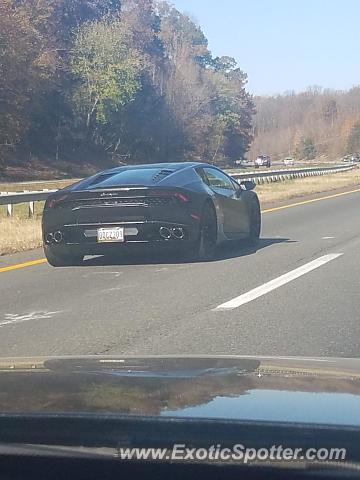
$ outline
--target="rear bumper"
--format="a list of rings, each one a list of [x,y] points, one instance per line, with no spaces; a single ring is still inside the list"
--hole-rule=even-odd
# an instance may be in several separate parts
[[[80,245],[74,245],[52,246],[44,245],[45,252],[50,250],[54,254],[60,256],[106,256],[113,256],[113,257],[125,255],[145,255],[153,253],[158,255],[162,252],[166,252],[187,251],[194,247],[194,243],[187,241],[183,242],[148,242],[140,243],[128,242],[116,244],[100,244],[89,247],[84,247]]]
[[[126,223],[122,222],[105,224],[66,224],[62,226],[58,226],[52,231],[45,229],[43,231],[43,236],[44,246],[57,254],[92,255],[114,254],[138,249],[151,248],[171,249],[192,244],[198,239],[199,233],[199,222],[195,222],[191,225],[187,225],[179,223],[159,221],[150,221],[145,222],[136,222]],[[114,242],[98,243],[97,238],[97,229],[108,227],[124,227],[124,242]],[[49,241],[48,234],[58,232],[59,230],[62,234],[61,242]],[[160,227],[167,228],[171,236],[168,238],[163,238],[160,233]],[[182,238],[177,238],[174,233],[174,229],[180,229],[182,230],[183,234]]]

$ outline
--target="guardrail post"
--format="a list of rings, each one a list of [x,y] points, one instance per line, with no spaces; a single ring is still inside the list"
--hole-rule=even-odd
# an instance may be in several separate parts
[[[28,205],[29,209],[28,207],[28,214],[29,218],[33,217],[34,213],[34,201],[30,201]]]
[[[12,204],[7,204],[7,216],[10,217],[12,216],[13,209],[12,208]]]

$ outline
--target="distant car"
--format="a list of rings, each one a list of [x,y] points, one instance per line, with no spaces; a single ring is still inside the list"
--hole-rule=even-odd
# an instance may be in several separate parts
[[[118,167],[104,171],[48,196],[44,209],[42,227],[44,251],[49,263],[56,267],[82,263],[84,255],[108,255],[136,247],[157,246],[163,249],[168,247],[183,251],[200,260],[209,260],[213,258],[217,245],[225,241],[246,239],[251,243],[256,243],[259,237],[261,225],[260,205],[256,193],[252,191],[256,184],[251,181],[244,181],[240,184],[217,167],[205,163],[184,162],[180,163],[165,163]]]
[[[360,154],[351,154],[347,155],[342,158],[342,162],[360,162]]]
[[[263,167],[267,167],[270,168],[271,166],[271,161],[269,156],[264,155],[260,155],[256,158],[255,163],[255,168]]]
[[[294,163],[294,158],[292,157],[288,157],[284,159],[283,162],[285,166],[290,166],[294,165],[295,161]]]

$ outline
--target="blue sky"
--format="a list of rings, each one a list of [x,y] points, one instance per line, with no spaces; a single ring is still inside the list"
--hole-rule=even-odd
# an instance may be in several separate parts
[[[360,83],[360,60],[359,56],[360,38],[360,0],[172,0],[173,4],[180,10],[187,13],[200,24],[209,42],[209,46],[214,55],[229,55],[234,57],[242,69],[249,75],[248,89],[256,94],[272,94],[292,90],[299,91],[313,85],[318,85],[326,88],[347,89]]]

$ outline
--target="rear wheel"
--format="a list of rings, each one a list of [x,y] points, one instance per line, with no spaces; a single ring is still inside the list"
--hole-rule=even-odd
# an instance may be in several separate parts
[[[257,245],[260,236],[261,226],[261,215],[260,204],[258,199],[255,195],[251,198],[249,207],[250,213],[249,218],[250,216],[250,229],[249,233],[248,242],[251,245]]]
[[[210,203],[207,203],[204,208],[201,220],[200,235],[197,243],[196,252],[198,260],[203,261],[209,261],[213,259],[215,255],[216,251],[217,241],[217,220],[215,211],[213,207]]]
[[[82,255],[58,255],[48,248],[44,248],[45,255],[49,264],[54,267],[75,266],[81,265],[83,261],[84,256]]]
[[[216,253],[217,239],[217,220],[215,211],[213,207],[209,202],[204,207],[200,222],[200,228],[198,240],[190,245],[186,247],[185,246],[178,251],[183,261],[209,261],[213,259]]]

